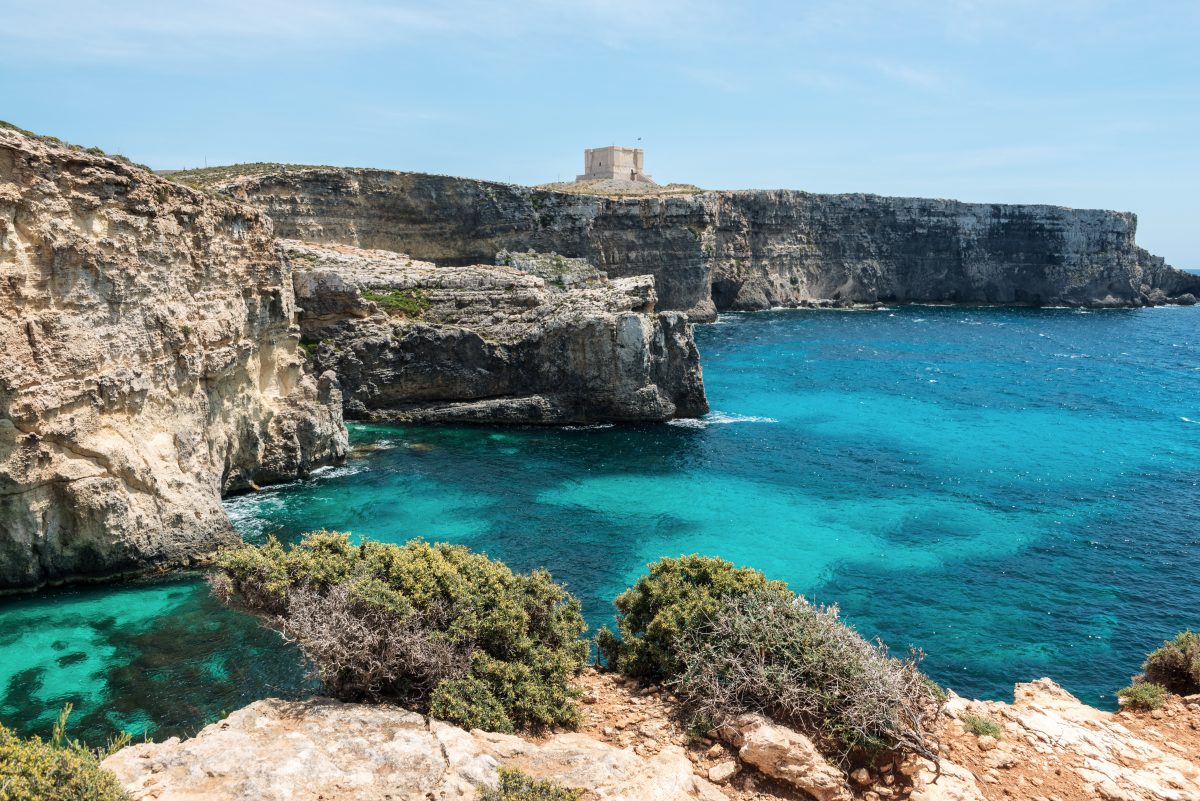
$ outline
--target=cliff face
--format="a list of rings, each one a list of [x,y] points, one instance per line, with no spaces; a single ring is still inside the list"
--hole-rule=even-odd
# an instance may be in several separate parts
[[[653,279],[648,276],[611,281],[594,272],[558,277],[565,287],[521,269],[475,265],[439,267],[386,251],[363,250],[347,246],[315,246],[285,240],[284,249],[293,267],[304,337],[316,369],[336,372],[343,388],[346,415],[360,419],[447,422],[562,423],[604,420],[662,420],[703,415],[708,409],[690,324],[681,313],[656,313]]]
[[[284,236],[402,252],[443,265],[491,262],[499,250],[538,250],[585,258],[613,277],[654,274],[662,308],[685,311],[694,319],[710,319],[716,310],[884,302],[1114,306],[1193,301],[1200,288],[1200,278],[1173,269],[1135,244],[1136,217],[1125,213],[1044,206],[1011,206],[861,195],[821,195],[792,191],[703,192],[658,196],[604,197],[421,174],[355,169],[273,167],[248,175],[225,174],[211,184],[267,210]]]
[[[347,448],[335,378],[308,375],[299,351],[291,277],[275,246],[269,221],[259,211],[166,182],[140,167],[0,129],[0,338],[6,351],[0,363],[0,590],[33,587],[79,577],[111,575],[157,565],[185,564],[236,538],[220,504],[220,495],[252,484],[293,478],[318,465],[343,458]]]

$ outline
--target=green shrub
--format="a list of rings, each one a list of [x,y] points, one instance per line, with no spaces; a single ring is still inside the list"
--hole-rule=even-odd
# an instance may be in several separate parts
[[[586,664],[588,644],[579,637],[585,629],[578,602],[543,570],[515,575],[507,566],[460,546],[414,540],[402,546],[368,541],[356,546],[345,533],[313,532],[289,549],[272,539],[262,546],[244,545],[219,553],[211,586],[222,601],[259,615],[299,645],[320,681],[334,696],[348,700],[395,700],[465,727],[500,731],[579,723],[578,692],[570,683]]]
[[[582,790],[563,787],[555,782],[535,779],[517,769],[500,766],[498,770],[499,778],[498,788],[485,788],[480,796],[480,801],[579,801],[583,794]]]
[[[614,603],[618,611],[618,636],[605,627],[598,632],[597,643],[610,668],[628,675],[649,680],[658,680],[677,674],[682,667],[677,650],[678,639],[703,620],[713,616],[723,598],[765,588],[778,592],[787,591],[782,583],[768,581],[761,572],[748,568],[738,568],[719,558],[691,555],[675,558],[664,558],[649,566],[649,573],[616,598]]]
[[[1167,695],[1167,689],[1158,684],[1145,682],[1137,682],[1118,691],[1117,695],[1125,707],[1138,710],[1151,710],[1160,708],[1164,705]]]
[[[999,739],[1003,737],[1003,730],[1001,726],[991,719],[970,714],[964,714],[959,718],[966,730],[978,736],[989,736]]]
[[[746,594],[725,596],[708,616],[677,641],[682,669],[669,685],[680,695],[693,718],[720,726],[747,712],[762,712],[777,721],[811,734],[822,749],[846,759],[853,749],[911,751],[936,760],[928,729],[933,726],[942,704],[935,685],[919,671],[919,653],[902,660],[890,656],[882,643],[869,643],[839,620],[836,609],[811,605],[803,598],[774,587],[763,587]]]
[[[409,289],[411,290],[361,291],[361,297],[366,300],[377,303],[390,313],[400,313],[410,316],[418,316],[429,307],[429,299],[421,289]]]
[[[1164,642],[1163,646],[1150,653],[1143,664],[1143,669],[1147,682],[1162,685],[1166,690],[1181,695],[1188,695],[1200,693],[1200,634],[1188,630],[1178,634],[1173,640]]]
[[[126,733],[111,741],[105,749],[93,750],[79,742],[67,740],[64,727],[72,709],[68,703],[58,718],[51,741],[45,743],[39,738],[21,739],[0,724],[0,801],[130,801],[115,775],[100,766],[100,761],[129,742]]]

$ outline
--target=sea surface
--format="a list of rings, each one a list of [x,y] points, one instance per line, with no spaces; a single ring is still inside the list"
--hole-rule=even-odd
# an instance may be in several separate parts
[[[698,552],[757,567],[818,602],[838,604],[846,621],[899,652],[922,648],[925,668],[936,680],[967,696],[1010,699],[1013,683],[1050,675],[1087,702],[1110,708],[1147,650],[1185,627],[1200,627],[1200,308],[1095,311],[909,307],[882,311],[790,311],[724,315],[718,324],[696,327],[713,412],[704,419],[663,425],[602,425],[559,429],[353,426],[354,458],[309,480],[227,500],[228,512],[247,539],[295,538],[308,529],[329,528],[398,543],[415,536],[464,543],[523,570],[545,565],[579,597],[593,627],[612,620],[611,599],[658,557]],[[53,592],[0,602],[0,720],[22,732],[45,732],[65,701],[77,705],[75,733],[98,740],[118,728],[156,737],[188,733],[260,696],[294,696],[310,690],[296,650],[249,618],[220,608],[196,573],[167,580]]]

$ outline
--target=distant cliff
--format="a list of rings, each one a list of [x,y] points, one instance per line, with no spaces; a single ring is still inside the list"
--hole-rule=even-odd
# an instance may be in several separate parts
[[[171,183],[128,163],[9,129],[0,129],[0,392],[0,591],[190,562],[237,538],[220,504],[221,493],[291,478],[344,456],[347,446],[337,387],[332,375],[318,379],[306,371],[298,342],[291,277],[275,245],[269,220],[258,210]]]
[[[823,195],[794,191],[725,191],[657,196],[607,197],[423,174],[359,169],[309,168],[259,165],[254,169],[225,168],[193,177],[267,210],[283,237],[397,251],[445,265],[491,262],[499,250],[539,250],[586,258],[614,277],[654,274],[661,308],[686,311],[696,319],[710,319],[716,310],[783,306],[926,302],[980,304],[1127,306],[1193,301],[1200,288],[1200,278],[1174,269],[1135,245],[1136,217],[1121,212],[856,195]]]
[[[556,256],[509,255],[509,260],[527,267],[473,265],[438,267],[391,252],[283,241],[283,249],[292,268],[302,327],[311,362],[319,373],[330,369],[340,377],[347,417],[371,420],[555,424],[603,420],[657,421],[701,415],[708,411],[691,325],[680,312],[656,313],[653,279],[649,275],[610,281],[586,263],[574,263]]]

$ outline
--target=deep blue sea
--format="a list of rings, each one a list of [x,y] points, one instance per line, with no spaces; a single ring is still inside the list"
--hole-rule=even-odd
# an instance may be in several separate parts
[[[899,651],[918,646],[931,676],[965,696],[1011,698],[1012,683],[1049,675],[1088,702],[1108,707],[1147,651],[1182,628],[1200,626],[1200,308],[1096,311],[910,307],[883,311],[792,311],[724,315],[718,324],[696,327],[713,412],[702,421],[557,429],[353,426],[355,458],[312,479],[228,500],[227,509],[247,539],[260,540],[271,532],[287,539],[322,526],[394,542],[417,536],[463,543],[524,569],[545,565],[578,595],[593,626],[612,620],[611,599],[658,557],[699,551],[754,566],[819,602],[839,604],[846,621]],[[220,609],[195,574],[159,581],[55,592],[0,602],[0,720],[22,731],[45,731],[65,700],[77,704],[80,733],[97,738],[117,727],[159,736],[188,732],[258,697],[306,691],[296,651],[246,617]]]

